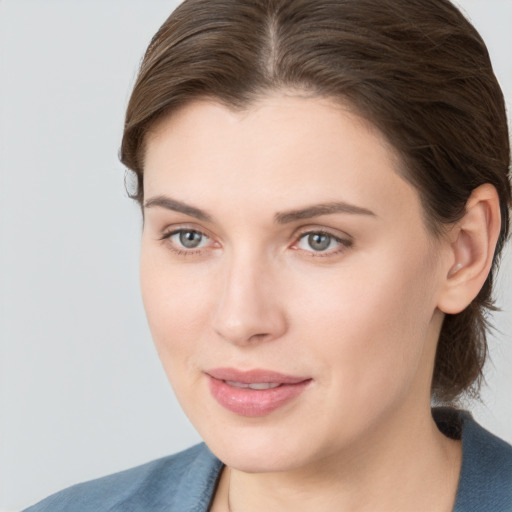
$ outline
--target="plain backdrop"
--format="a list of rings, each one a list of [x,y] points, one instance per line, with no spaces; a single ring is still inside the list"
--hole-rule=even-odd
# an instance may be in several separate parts
[[[0,511],[17,510],[65,486],[120,470],[179,450],[200,440],[175,401],[151,343],[138,290],[138,249],[141,220],[137,208],[124,192],[124,170],[117,160],[125,107],[140,59],[150,38],[178,2],[169,0],[0,0],[0,459]],[[469,404],[480,423],[512,443],[512,259],[510,248],[505,258],[498,297],[504,311],[496,316],[497,332],[491,342],[492,364],[487,367],[488,388],[484,391],[485,405]],[[512,2],[508,0],[459,0],[488,43],[496,71],[510,103],[512,96],[512,31]]]

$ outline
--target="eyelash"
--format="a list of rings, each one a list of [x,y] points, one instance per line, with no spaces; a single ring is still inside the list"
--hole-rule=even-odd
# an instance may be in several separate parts
[[[348,249],[353,245],[353,241],[348,238],[341,238],[328,231],[321,229],[310,229],[301,232],[296,236],[291,248],[292,249],[306,253],[311,257],[326,257],[338,255]],[[179,256],[185,256],[198,255],[203,252],[203,248],[193,249],[180,248],[174,243],[170,241],[173,236],[185,233],[192,233],[200,235],[205,238],[211,240],[211,238],[203,232],[197,229],[182,227],[165,233],[158,239],[163,242],[168,242],[168,248]],[[329,245],[333,241],[339,245],[333,250],[318,251],[303,249],[297,247],[300,241],[312,235],[319,235],[327,237],[330,239]]]
[[[202,248],[198,249],[181,249],[175,244],[170,240],[174,235],[178,235],[184,233],[192,233],[200,235],[208,239],[212,239],[203,232],[199,230],[191,228],[182,227],[165,233],[158,239],[163,242],[168,242],[167,246],[176,254],[180,256],[187,256],[196,255],[202,252]]]
[[[326,230],[320,229],[309,229],[299,233],[291,248],[308,254],[309,256],[314,258],[336,256],[350,248],[353,244],[352,240],[348,238],[342,238]],[[300,241],[312,235],[320,235],[330,238],[330,243],[334,241],[339,245],[334,249],[323,251],[318,251],[302,249],[296,247]]]

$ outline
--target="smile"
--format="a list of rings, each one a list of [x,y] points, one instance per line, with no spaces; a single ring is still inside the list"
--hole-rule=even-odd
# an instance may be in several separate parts
[[[239,388],[248,389],[260,390],[267,389],[272,389],[277,387],[281,385],[280,383],[248,383],[250,384],[240,382],[232,381],[223,381],[230,386]]]
[[[248,417],[257,417],[267,415],[288,403],[301,394],[313,380],[308,377],[295,377],[265,370],[254,370],[242,372],[238,370],[226,368],[222,368],[206,371],[210,391],[214,399],[223,407],[229,411],[238,415]]]

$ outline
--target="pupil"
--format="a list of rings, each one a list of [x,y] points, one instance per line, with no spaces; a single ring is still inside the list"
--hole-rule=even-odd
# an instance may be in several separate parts
[[[202,238],[202,234],[192,231],[184,231],[186,232],[181,232],[179,238],[180,238],[180,242],[184,247],[189,248],[193,248],[197,247],[200,243]]]
[[[330,243],[330,236],[318,233],[316,234],[311,234],[308,238],[308,242],[311,248],[317,251],[322,251],[328,248]]]

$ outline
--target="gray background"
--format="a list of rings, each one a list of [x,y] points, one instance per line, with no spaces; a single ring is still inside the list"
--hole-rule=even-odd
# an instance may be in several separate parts
[[[123,113],[138,64],[149,39],[178,2],[159,0],[0,0],[0,511],[17,510],[64,486],[126,468],[186,447],[199,439],[177,405],[152,346],[138,290],[138,248],[140,221],[137,207],[126,197],[123,186],[124,170],[116,159],[122,131]],[[484,394],[486,405],[472,406],[477,418],[490,429],[512,443],[512,256],[509,249],[505,259],[499,296],[504,312],[495,317],[501,333],[492,340],[492,363],[487,372],[489,387]],[[496,71],[510,103],[512,96],[512,62],[509,56],[512,45],[512,2],[508,0],[463,0],[459,1],[488,42]]]

